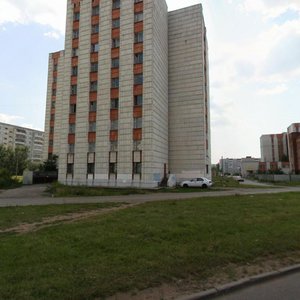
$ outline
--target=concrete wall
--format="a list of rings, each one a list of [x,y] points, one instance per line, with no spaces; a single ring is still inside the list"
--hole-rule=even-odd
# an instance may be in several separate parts
[[[169,168],[171,173],[176,174],[178,179],[189,178],[197,176],[202,176],[211,177],[210,146],[210,133],[208,79],[207,45],[201,4],[171,12],[169,14]]]

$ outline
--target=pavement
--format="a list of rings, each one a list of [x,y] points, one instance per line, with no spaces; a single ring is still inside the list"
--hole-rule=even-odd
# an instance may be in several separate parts
[[[155,201],[178,200],[207,197],[216,197],[240,195],[271,194],[287,192],[300,192],[300,187],[284,187],[276,188],[272,187],[248,188],[250,189],[240,188],[218,191],[210,190],[188,193],[157,193],[140,195],[114,196],[79,197],[69,197],[55,198],[48,194],[44,194],[47,185],[35,185],[31,186],[23,186],[16,189],[6,190],[0,192],[0,207],[17,206],[42,205],[57,204],[93,203],[114,202],[123,202],[135,204]]]
[[[216,300],[300,300],[300,264],[292,266],[267,273],[242,279],[222,286],[218,286],[212,289],[185,297],[182,297],[176,300],[203,300],[207,299]]]

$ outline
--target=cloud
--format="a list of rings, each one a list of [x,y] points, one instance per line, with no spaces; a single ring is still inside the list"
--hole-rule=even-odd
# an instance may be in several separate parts
[[[45,1],[35,0],[0,0],[0,24],[13,23],[21,24],[36,23],[42,25],[48,26],[54,29],[58,34],[63,35],[65,30],[66,1],[58,0]]]
[[[17,121],[23,119],[22,117],[14,115],[9,115],[1,113],[0,114],[0,122],[11,124],[12,124]]]
[[[60,38],[59,32],[58,34],[56,31],[50,31],[52,32],[48,32],[44,33],[44,36],[51,38],[58,39]]]
[[[280,85],[269,88],[264,88],[259,90],[258,93],[258,94],[263,96],[276,95],[281,94],[288,90],[288,88],[286,84],[280,84]]]

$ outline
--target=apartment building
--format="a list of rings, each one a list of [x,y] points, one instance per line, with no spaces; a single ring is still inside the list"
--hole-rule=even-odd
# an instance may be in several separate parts
[[[241,159],[225,158],[227,159],[222,158],[219,162],[220,169],[222,173],[223,174],[227,174],[234,175],[238,174],[239,176],[241,173]]]
[[[154,187],[170,172],[177,175],[178,179],[196,176],[210,176],[210,135],[207,44],[201,4],[169,13],[165,0],[68,0],[65,50],[50,54],[49,58],[48,85],[45,126],[45,134],[46,144],[44,152],[45,159],[55,153],[59,158],[59,181],[63,183],[92,185]]]
[[[294,123],[289,126],[287,131],[288,137],[288,143],[289,157],[290,163],[291,173],[296,174],[300,174],[300,123]]]
[[[4,123],[0,123],[0,144],[8,147],[12,147],[14,150],[18,146],[24,146],[28,147],[29,151],[28,155],[28,159],[33,162],[41,162],[43,158],[44,134],[44,132],[27,128],[22,127]]]

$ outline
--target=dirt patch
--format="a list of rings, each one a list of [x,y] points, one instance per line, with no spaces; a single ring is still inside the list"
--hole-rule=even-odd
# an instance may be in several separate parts
[[[163,284],[160,286],[147,289],[140,291],[134,291],[126,293],[119,293],[113,296],[106,298],[106,300],[151,300],[155,299],[162,300],[172,300],[187,296],[235,281],[245,278],[276,270],[299,263],[300,261],[300,251],[297,251],[286,254],[288,256],[282,257],[267,257],[261,258],[250,264],[239,266],[240,265],[231,264],[221,269],[214,275],[210,277],[201,279],[199,278],[191,277],[187,279],[177,280],[169,284]]]
[[[50,227],[58,224],[75,222],[76,221],[92,217],[106,214],[111,213],[115,211],[122,210],[133,206],[137,204],[125,204],[120,206],[111,208],[107,208],[75,213],[71,213],[66,215],[55,216],[42,219],[42,221],[34,223],[26,223],[20,224],[14,227],[8,228],[0,231],[0,233],[14,233],[23,234],[39,230],[43,228]]]

